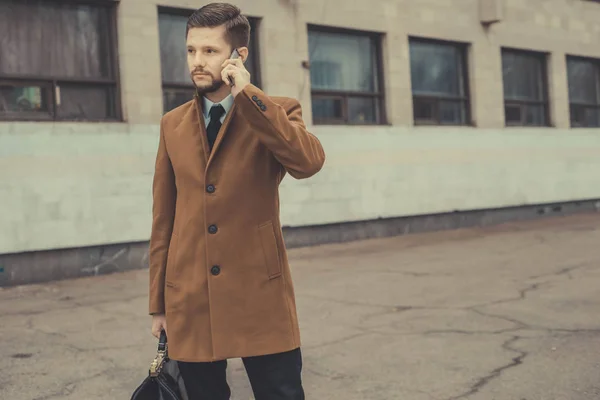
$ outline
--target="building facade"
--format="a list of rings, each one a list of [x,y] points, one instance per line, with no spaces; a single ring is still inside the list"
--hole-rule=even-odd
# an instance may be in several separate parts
[[[297,0],[235,0],[252,22],[251,58],[246,62],[254,83],[269,94],[299,98],[307,124],[323,143],[328,158],[323,170],[311,180],[296,181],[288,177],[281,186],[282,222],[288,227],[307,227],[395,218],[600,199],[600,2],[589,0],[380,0],[376,2]],[[185,21],[190,12],[206,3],[186,0],[93,0],[0,0],[0,272],[0,286],[142,266],[151,222],[151,185],[160,119],[164,112],[190,99],[193,90],[185,68]]]

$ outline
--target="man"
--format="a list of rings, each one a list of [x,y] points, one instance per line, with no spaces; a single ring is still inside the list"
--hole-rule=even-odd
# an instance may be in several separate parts
[[[157,337],[164,328],[168,337],[170,358],[177,360],[191,400],[229,400],[230,392],[226,379],[227,359],[242,357],[256,400],[304,400],[301,378],[302,361],[294,291],[280,224],[278,186],[286,173],[297,179],[309,178],[323,167],[325,156],[319,140],[305,129],[298,101],[288,98],[269,97],[250,83],[250,76],[243,63],[247,59],[250,28],[248,21],[234,5],[218,3],[199,8],[188,20],[186,37],[188,66],[197,91],[195,99],[169,112],[162,118],[153,186],[153,219],[150,243],[150,313],[153,317],[152,332]],[[237,59],[229,59],[235,49],[241,56]]]

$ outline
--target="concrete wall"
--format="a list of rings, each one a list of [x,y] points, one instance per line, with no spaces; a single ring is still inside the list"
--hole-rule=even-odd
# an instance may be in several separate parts
[[[263,88],[270,94],[294,96],[302,102],[307,123],[323,142],[328,158],[324,170],[313,179],[299,182],[287,177],[282,186],[282,221],[287,225],[298,226],[401,216],[595,198],[600,198],[600,129],[569,129],[569,122],[565,54],[600,57],[600,4],[587,1],[559,0],[504,0],[504,20],[486,30],[479,23],[479,0],[412,0],[378,1],[378,8],[367,2],[296,0],[234,0],[249,16],[262,17],[259,34]],[[149,237],[151,200],[150,190],[162,103],[156,3],[143,0],[126,0],[119,5],[119,44],[122,99],[126,122],[113,124],[91,123],[0,123],[0,253],[143,241]],[[308,57],[306,23],[361,29],[386,33],[383,46],[386,89],[386,107],[390,125],[373,127],[311,126],[309,73],[299,65]],[[408,49],[408,35],[470,42],[469,67],[475,127],[413,127]],[[508,46],[550,52],[551,128],[504,128],[500,46]],[[159,5],[187,8],[199,7],[197,2],[166,0]]]

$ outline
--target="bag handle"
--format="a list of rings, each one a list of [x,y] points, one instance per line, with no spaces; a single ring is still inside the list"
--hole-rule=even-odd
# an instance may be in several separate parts
[[[167,348],[167,338],[165,330],[162,330],[160,335],[157,354],[151,364],[149,373],[151,377],[155,377],[159,375],[161,371],[164,364],[168,357]]]
[[[166,332],[164,329],[162,330],[161,331],[158,346],[158,350],[159,352],[168,350],[167,349],[167,339]]]

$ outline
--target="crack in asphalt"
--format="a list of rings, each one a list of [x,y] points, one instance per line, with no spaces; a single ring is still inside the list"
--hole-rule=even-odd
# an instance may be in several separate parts
[[[315,345],[310,346],[303,346],[304,348],[314,350],[312,349],[316,349],[328,346],[333,345],[339,344],[356,338],[366,336],[374,333],[376,332],[371,332],[365,330],[365,331],[351,335],[347,336],[334,340],[320,343]]]
[[[506,328],[508,329],[494,330],[489,331],[483,330],[468,331],[466,330],[456,330],[452,329],[444,330],[429,330],[415,333],[421,335],[451,334],[470,335],[496,335],[515,332],[520,330],[523,328]]]
[[[10,312],[0,312],[0,317],[21,316],[34,316],[52,312],[68,310],[78,308],[92,308],[113,303],[122,303],[132,301],[141,298],[147,298],[147,295],[136,295],[116,300],[114,299],[107,299],[94,302],[90,301],[80,302],[73,302],[65,306],[53,306],[43,310],[12,311]],[[64,301],[60,303],[64,304]]]
[[[535,330],[543,330],[547,332],[552,334],[556,333],[575,334],[593,333],[595,334],[600,333],[600,328],[598,329],[589,328],[591,329],[584,328],[576,329],[549,328],[540,328],[538,329],[532,329]]]
[[[353,273],[360,274],[371,274],[375,273],[380,274],[388,274],[405,275],[413,277],[452,277],[456,274],[441,272],[423,272],[399,270],[382,270],[372,269],[374,270],[357,271],[353,271]],[[344,273],[344,271],[330,271],[333,272],[337,272]]]
[[[77,388],[80,384],[94,379],[110,373],[121,369],[117,366],[113,366],[113,367],[105,369],[97,373],[90,376],[84,377],[80,379],[70,381],[64,384],[62,389],[46,395],[40,397],[36,397],[32,400],[42,400],[59,399],[63,399],[68,396],[72,394]]]
[[[466,398],[478,392],[491,381],[501,375],[506,370],[517,367],[522,364],[524,359],[525,359],[529,353],[510,346],[522,338],[518,336],[513,336],[513,337],[504,342],[501,347],[510,352],[516,353],[519,355],[512,358],[512,361],[493,370],[487,375],[481,378],[466,392],[462,394],[448,398],[447,400],[457,400]]]
[[[61,399],[73,393],[76,388],[76,384],[71,383],[66,385],[59,392],[55,392],[51,394],[40,397],[37,397],[32,400],[48,400],[54,398],[61,398]]]
[[[535,291],[546,285],[553,283],[553,282],[550,281],[546,282],[537,282],[530,285],[523,289],[519,290],[519,294],[518,296],[505,299],[496,300],[489,302],[474,305],[469,307],[462,308],[466,310],[471,310],[475,308],[491,306],[501,304],[519,301],[526,299],[528,293]]]
[[[116,350],[122,350],[142,348],[146,348],[146,345],[135,344],[119,346],[105,346],[94,348],[85,348],[70,344],[65,346],[79,353],[86,353],[99,351]]]
[[[477,314],[481,316],[500,320],[514,324],[519,329],[531,329],[531,326],[517,319],[508,317],[503,315],[494,314],[480,310],[476,308],[468,308],[464,310],[466,310]]]
[[[591,266],[595,266],[593,261],[587,261],[572,266],[566,267],[554,272],[533,276],[531,276],[527,279],[536,279],[548,277],[552,276],[556,276],[567,275],[569,279],[573,279],[571,273],[577,270],[586,268]]]
[[[349,376],[345,374],[339,373],[335,373],[331,374],[318,371],[314,368],[310,367],[305,367],[307,368],[304,368],[307,372],[322,378],[325,378],[329,380],[338,380],[348,378]]]
[[[110,368],[95,374],[91,376],[79,379],[65,383],[63,387],[60,391],[49,394],[41,397],[37,397],[32,400],[49,400],[55,398],[62,399],[68,396],[74,392],[78,384],[94,379],[103,375],[114,369]]]
[[[26,321],[25,328],[39,334],[46,336],[54,337],[62,339],[67,339],[67,335],[61,332],[48,332],[36,327],[32,317],[31,317]]]
[[[307,298],[326,301],[339,304],[354,306],[358,306],[376,308],[381,308],[389,310],[379,315],[391,314],[396,313],[401,311],[405,311],[414,309],[433,310],[449,310],[457,308],[445,307],[437,307],[415,306],[398,305],[365,303],[366,302],[353,301],[331,298],[325,296],[321,296],[308,294],[301,294],[297,297],[302,298]]]

